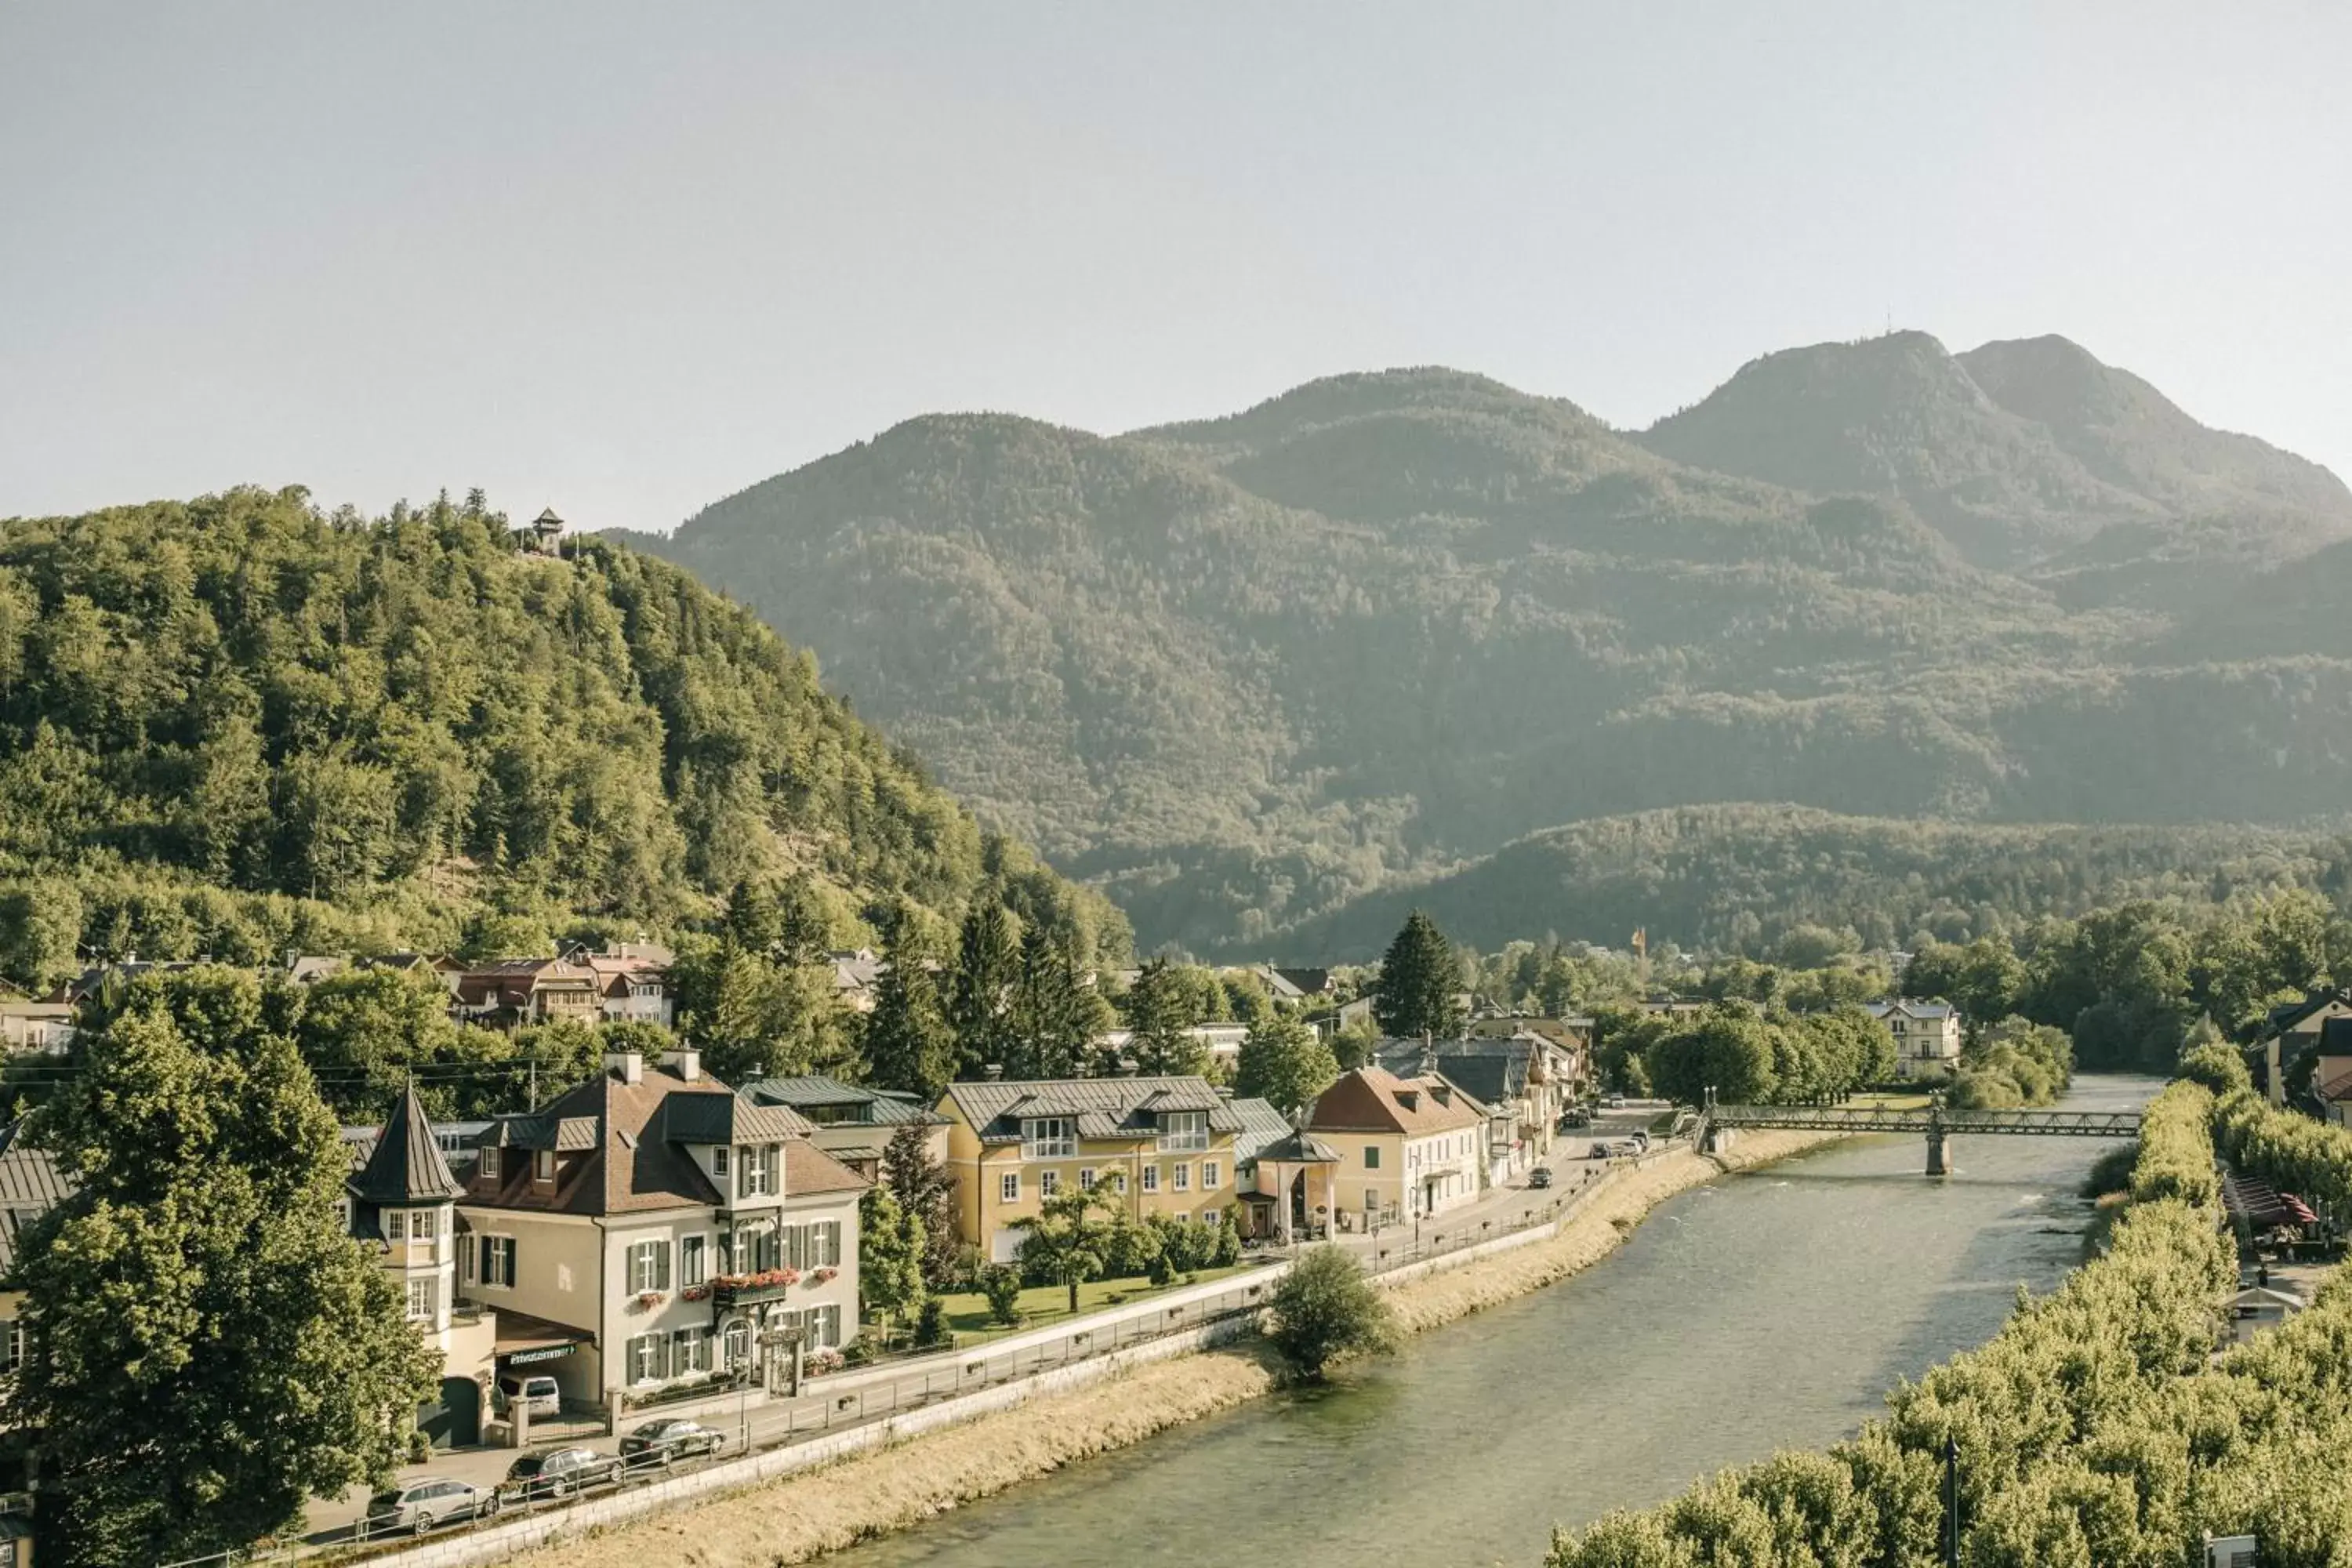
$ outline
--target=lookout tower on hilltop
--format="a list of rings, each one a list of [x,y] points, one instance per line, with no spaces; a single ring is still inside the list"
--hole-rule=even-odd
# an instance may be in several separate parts
[[[561,552],[561,539],[566,525],[551,507],[543,510],[528,528],[516,531],[524,548],[534,552],[550,556],[559,556]]]

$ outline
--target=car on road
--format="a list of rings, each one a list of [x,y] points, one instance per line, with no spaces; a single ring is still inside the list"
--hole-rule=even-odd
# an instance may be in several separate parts
[[[1537,1166],[1529,1173],[1529,1187],[1536,1189],[1546,1189],[1552,1185],[1553,1174],[1549,1168],[1542,1166]]]
[[[693,1421],[678,1418],[666,1418],[646,1422],[621,1439],[618,1452],[625,1462],[636,1465],[667,1465],[687,1456],[716,1454],[724,1447],[726,1439],[722,1432]]]
[[[1610,1095],[1605,1101],[1605,1108],[1612,1110],[1625,1110],[1627,1102],[1625,1097],[1622,1095]]]
[[[1596,1142],[1591,1146],[1589,1157],[1594,1160],[1604,1160],[1612,1157],[1614,1152],[1613,1145],[1607,1142]]]
[[[451,1521],[493,1518],[498,1512],[501,1502],[498,1490],[447,1478],[424,1478],[372,1496],[353,1532],[362,1538],[404,1531],[419,1535]]]
[[[1590,1127],[1591,1121],[1591,1109],[1580,1106],[1565,1110],[1559,1118],[1559,1126],[1561,1131],[1570,1131]]]
[[[510,1374],[499,1376],[493,1392],[493,1412],[503,1415],[520,1407],[532,1416],[553,1416],[560,1413],[561,1403],[558,1386],[552,1375]]]
[[[572,1492],[617,1481],[624,1463],[620,1457],[581,1447],[568,1447],[526,1455],[517,1459],[508,1471],[507,1487],[527,1499],[566,1496]]]

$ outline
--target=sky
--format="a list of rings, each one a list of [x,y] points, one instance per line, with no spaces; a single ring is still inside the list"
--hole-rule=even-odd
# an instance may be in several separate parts
[[[2057,331],[2147,377],[2207,423],[2250,431],[2352,475],[2351,6],[2323,0],[2221,6],[2166,1],[1393,5],[549,4],[349,5],[14,0],[0,10],[0,516],[72,511],[258,482],[370,510],[478,486],[519,520],[551,505],[578,527],[668,529],[710,501],[927,411],[995,408],[1104,432],[1236,410],[1322,374],[1429,363],[1477,371],[1635,427],[1701,397],[1748,359],[1780,347],[1916,327],[1959,348]]]

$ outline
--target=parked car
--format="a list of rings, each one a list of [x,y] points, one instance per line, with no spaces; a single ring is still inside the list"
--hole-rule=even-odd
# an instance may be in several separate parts
[[[498,1490],[447,1478],[426,1478],[372,1496],[356,1531],[362,1537],[405,1530],[421,1536],[440,1524],[456,1520],[488,1518],[497,1515],[501,1501]]]
[[[1591,1110],[1587,1108],[1580,1106],[1565,1110],[1559,1118],[1559,1126],[1563,1131],[1591,1127]]]
[[[506,1482],[524,1498],[562,1497],[577,1490],[618,1480],[624,1461],[618,1457],[581,1447],[569,1447],[522,1456],[509,1468]]]
[[[666,1418],[646,1422],[624,1437],[619,1444],[619,1453],[624,1461],[633,1464],[668,1464],[682,1457],[718,1453],[727,1441],[723,1433],[693,1421],[678,1418]]]
[[[1589,1158],[1595,1160],[1603,1160],[1611,1158],[1614,1152],[1613,1146],[1608,1142],[1596,1142],[1591,1146]]]
[[[1622,1110],[1626,1108],[1627,1101],[1624,1096],[1612,1094],[1607,1098],[1605,1102],[1606,1108],[1612,1110]]]
[[[494,1389],[492,1401],[494,1413],[508,1414],[519,1406],[533,1416],[551,1416],[560,1414],[560,1394],[554,1378],[547,1375],[505,1374],[499,1378]]]
[[[1529,1173],[1529,1184],[1532,1189],[1547,1189],[1552,1185],[1552,1173],[1548,1166],[1537,1166]]]

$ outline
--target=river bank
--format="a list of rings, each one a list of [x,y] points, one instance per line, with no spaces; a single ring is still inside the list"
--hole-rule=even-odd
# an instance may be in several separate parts
[[[676,1562],[706,1568],[800,1563],[935,1518],[958,1507],[1262,1397],[1278,1385],[1273,1365],[1255,1344],[1158,1363],[1073,1393],[1050,1396],[817,1471],[555,1544],[515,1560],[549,1568],[635,1568],[645,1561]],[[1565,1279],[1611,1254],[1660,1202],[1735,1171],[1752,1169],[1832,1141],[1818,1133],[1749,1133],[1726,1156],[1706,1157],[1681,1151],[1616,1175],[1547,1239],[1396,1284],[1389,1294],[1407,1331],[1423,1332]]]

